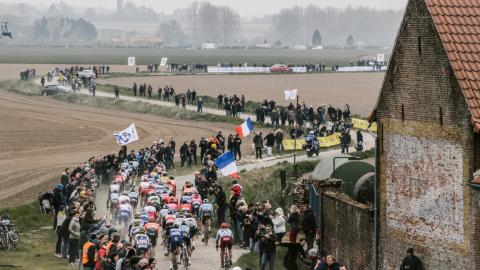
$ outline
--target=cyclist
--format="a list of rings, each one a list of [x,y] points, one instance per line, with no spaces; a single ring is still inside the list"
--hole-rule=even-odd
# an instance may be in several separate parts
[[[121,172],[117,172],[117,174],[114,178],[114,182],[115,180],[123,189],[124,184],[124,180],[125,180],[123,177]]]
[[[143,173],[142,177],[141,178],[142,183],[144,180],[147,180],[148,183],[148,178],[150,178],[148,170],[145,170]]]
[[[145,198],[149,189],[150,184],[148,183],[148,179],[143,177],[142,175],[142,180],[139,185],[139,193],[141,197],[140,200],[142,206],[146,203]]]
[[[155,219],[159,218],[158,217],[157,211],[155,207],[154,207],[152,202],[147,202],[147,204],[144,208],[144,211],[148,213],[150,217],[153,217]]]
[[[198,230],[197,223],[190,213],[187,213],[185,217],[186,224],[189,226],[190,230],[191,239],[192,241],[191,246],[191,250],[195,250],[195,236]]]
[[[113,223],[113,216],[114,212],[117,207],[119,195],[118,196],[118,191],[114,189],[112,194],[110,194],[107,200],[107,209],[109,209],[110,219],[110,223]]]
[[[187,188],[191,188],[192,186],[192,185],[189,180],[187,180],[185,185],[183,186],[182,191],[182,192]]]
[[[167,204],[168,207],[175,212],[177,212],[178,206],[178,205],[174,203],[171,203]]]
[[[159,178],[161,179],[159,180],[165,181],[169,180],[168,174],[165,170],[165,172],[163,172],[163,176]]]
[[[136,177],[138,173],[137,170],[137,168],[138,167],[134,166],[133,161],[130,161],[128,167],[127,165],[127,169],[128,171],[133,184],[136,182]]]
[[[138,203],[138,193],[136,192],[134,187],[132,187],[130,193],[128,195],[129,198],[134,212],[136,212],[136,208]]]
[[[223,263],[232,265],[232,254],[233,236],[232,232],[229,228],[228,230],[228,226],[226,223],[222,223],[221,226],[220,230],[217,231],[216,240],[216,247],[218,251],[219,244],[218,243],[220,239],[220,246],[221,250],[220,254],[221,258],[221,268],[225,267]],[[229,251],[230,261],[228,262],[224,262],[224,255],[225,249],[227,246]]]
[[[143,228],[141,228],[138,232],[135,237],[134,243],[134,247],[136,250],[136,255],[139,256],[143,257],[145,258],[149,250],[149,245],[150,245],[149,241],[149,237],[145,234],[145,229]]]
[[[109,190],[109,194],[108,194],[110,198],[110,194],[114,192],[114,191],[118,191],[116,192],[119,193],[121,188],[119,184],[118,185],[117,181],[114,180],[112,184],[111,186],[110,184]]]
[[[187,224],[186,220],[182,220],[180,224],[179,228],[182,232],[182,239],[185,246],[186,244],[187,250],[187,254],[183,254],[183,256],[186,256],[188,254],[188,259],[189,263],[188,264],[190,267],[191,263],[191,238],[192,236],[190,227]]]
[[[130,204],[130,197],[128,195],[128,191],[126,190],[125,189],[119,197],[118,202],[120,204],[122,204],[124,201],[129,203],[127,204]]]
[[[192,198],[191,196],[192,194],[192,192],[188,191],[184,191],[184,193],[183,193],[180,201],[182,201],[186,200],[189,205]]]
[[[150,217],[149,213],[148,213],[142,208],[141,207],[140,212],[139,214],[141,219],[144,223],[144,224],[148,223],[148,221]]]
[[[159,215],[160,220],[159,224],[163,225],[162,226],[162,228],[165,228],[165,218],[168,213],[169,208],[168,207],[167,205],[164,205],[162,210],[160,210]]]
[[[152,258],[155,258],[155,248],[158,241],[158,237],[159,235],[160,229],[154,218],[150,218],[148,223],[144,226],[146,233],[146,234],[149,238],[151,246],[152,254]]]
[[[173,269],[173,257],[176,249],[177,253],[177,261],[178,265],[180,262],[180,258],[182,241],[182,232],[179,228],[177,223],[174,223],[172,229],[169,230],[168,245],[170,249],[170,257],[169,255],[170,263],[170,269]]]
[[[136,236],[141,229],[144,228],[143,223],[143,221],[136,220],[135,222],[134,220],[133,227],[129,231],[130,243],[133,238],[134,240]]]
[[[173,192],[170,192],[168,200],[168,204],[173,204],[173,203],[178,205],[178,200],[175,196]]]
[[[160,199],[157,195],[156,191],[153,189],[151,190],[150,190],[148,194],[147,203],[150,202],[152,203],[153,207],[155,207],[156,211],[158,212],[160,209],[161,204],[159,203],[161,202]]]
[[[191,212],[191,207],[187,200],[183,200],[182,203],[178,208],[179,209],[182,211],[183,211],[187,210],[190,214]]]
[[[168,254],[168,250],[167,245],[168,247],[168,242],[170,230],[176,222],[176,216],[173,211],[173,210],[168,209],[168,213],[165,217],[165,227],[164,225],[165,235],[164,244],[166,249],[165,252],[165,256],[169,255]]]
[[[154,188],[157,194],[162,194],[164,189],[163,185],[157,184],[159,185],[155,185]]]
[[[191,207],[192,211],[191,210],[192,215],[196,218],[198,217],[198,214],[200,210],[202,203],[201,198],[200,200],[192,199],[190,202]]]
[[[204,200],[199,212],[198,217],[201,218],[202,227],[201,228],[202,234],[206,233],[205,232],[205,224],[207,223],[209,227],[209,234],[211,231],[211,227],[210,229],[211,221],[213,218],[213,206],[209,203],[208,199],[206,199]],[[204,237],[202,237],[202,242],[204,241]]]
[[[123,201],[117,208],[116,215],[118,223],[120,226],[120,228],[124,228],[121,230],[125,233],[128,228],[128,225],[130,221],[131,211],[131,206],[125,201]]]
[[[139,214],[135,214],[134,216],[134,220],[133,218],[131,222],[130,221],[129,232],[130,232],[135,223],[135,221],[138,221],[143,228],[144,223],[145,224],[141,218]]]

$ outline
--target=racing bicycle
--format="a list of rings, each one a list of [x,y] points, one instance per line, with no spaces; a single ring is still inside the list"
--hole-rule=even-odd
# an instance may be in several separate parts
[[[188,270],[188,263],[189,265],[188,256],[188,252],[186,244],[183,244],[182,249],[183,263],[185,267],[186,270]]]
[[[232,265],[231,266],[231,261],[229,253],[229,250],[227,246],[224,251],[223,260],[224,264],[222,268],[223,269],[225,270],[229,270]],[[218,253],[218,245],[216,248],[216,249]]]
[[[209,229],[208,220],[205,225],[204,238],[205,245],[208,246],[209,233]]]

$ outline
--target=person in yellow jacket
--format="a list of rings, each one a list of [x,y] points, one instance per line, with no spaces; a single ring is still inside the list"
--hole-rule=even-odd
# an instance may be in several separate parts
[[[85,270],[92,270],[95,268],[96,260],[96,256],[95,243],[97,240],[97,236],[95,233],[91,233],[90,237],[88,242],[84,244],[83,248],[82,257],[83,266]]]

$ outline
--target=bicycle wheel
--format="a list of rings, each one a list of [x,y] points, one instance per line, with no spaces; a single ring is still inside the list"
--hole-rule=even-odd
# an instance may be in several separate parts
[[[10,240],[8,236],[8,232],[4,232],[2,238],[2,246],[4,250],[4,251],[8,251],[11,247],[11,245]]]
[[[19,233],[16,231],[12,231],[11,234],[11,240],[14,248],[18,248],[20,242]]]

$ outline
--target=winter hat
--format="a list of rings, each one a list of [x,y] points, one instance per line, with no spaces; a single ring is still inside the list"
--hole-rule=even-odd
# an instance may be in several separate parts
[[[408,248],[407,251],[407,253],[412,253],[413,255],[414,251],[413,248]]]
[[[64,187],[62,184],[58,184],[56,188],[60,190],[61,189]]]
[[[317,255],[317,250],[313,249],[311,249],[308,251],[308,255],[314,257],[318,256]]]
[[[59,207],[59,211],[63,211],[65,208],[65,206],[64,205],[60,205]]]

